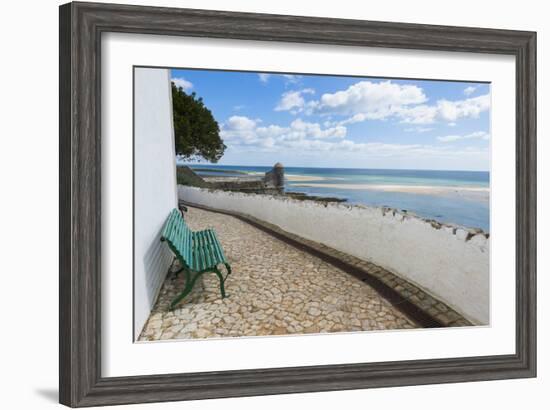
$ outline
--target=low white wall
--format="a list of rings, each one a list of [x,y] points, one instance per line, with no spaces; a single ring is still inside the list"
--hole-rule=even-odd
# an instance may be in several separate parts
[[[482,233],[475,234],[464,229],[451,226],[434,224],[412,215],[405,215],[392,210],[370,207],[360,207],[341,204],[323,204],[312,201],[302,201],[265,195],[244,194],[179,186],[179,197],[186,201],[219,209],[244,213],[278,226],[287,231],[377,264],[420,286],[428,292],[445,302],[469,319],[478,324],[489,324],[489,239]]]
[[[135,106],[134,119],[135,123],[134,146],[135,157],[134,166],[134,225],[134,338],[139,336],[154,304],[172,258],[167,246],[160,242],[160,233],[166,219],[172,209],[177,206],[176,171],[174,144],[170,74],[169,70],[165,69],[135,68]]]

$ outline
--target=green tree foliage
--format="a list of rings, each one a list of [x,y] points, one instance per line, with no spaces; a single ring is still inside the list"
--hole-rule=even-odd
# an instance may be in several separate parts
[[[219,126],[211,112],[204,104],[202,98],[197,98],[194,92],[189,95],[184,92],[182,88],[172,83],[173,116],[175,136],[175,146],[176,154],[186,159],[195,159],[202,158],[210,162],[216,163],[222,156],[226,148],[219,134]]]

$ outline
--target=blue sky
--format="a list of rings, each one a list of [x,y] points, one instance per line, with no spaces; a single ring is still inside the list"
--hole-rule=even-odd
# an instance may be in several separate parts
[[[221,135],[228,148],[218,164],[233,165],[268,166],[280,162],[287,166],[408,169],[469,170],[490,170],[490,85],[482,83],[392,79],[365,77],[271,74],[263,73],[173,69],[171,75],[174,82],[188,93],[194,92],[201,97],[220,125]]]

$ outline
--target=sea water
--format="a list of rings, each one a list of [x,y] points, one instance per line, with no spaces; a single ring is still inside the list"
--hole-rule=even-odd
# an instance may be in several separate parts
[[[313,168],[293,167],[285,167],[285,191],[302,192],[313,195],[343,198],[350,204],[361,204],[371,206],[385,206],[417,214],[422,217],[436,220],[445,223],[451,223],[473,228],[480,228],[487,232],[490,232],[490,208],[488,191],[490,182],[489,172],[475,171],[404,170],[386,169]],[[260,175],[272,169],[267,166],[201,165],[191,165],[200,175],[233,176]],[[467,192],[478,193],[472,196]],[[417,193],[414,188],[421,188]],[[227,171],[222,173],[215,171]]]

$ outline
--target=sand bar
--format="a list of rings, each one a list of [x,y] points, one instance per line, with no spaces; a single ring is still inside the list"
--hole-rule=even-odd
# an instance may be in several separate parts
[[[388,192],[395,192],[421,194],[434,195],[456,195],[484,199],[488,199],[490,190],[488,187],[458,186],[432,186],[410,185],[355,184],[338,184],[316,183],[301,183],[292,185],[295,187],[311,187],[340,189],[351,190],[374,190]]]
[[[317,176],[297,175],[295,174],[285,174],[285,177],[287,181],[295,182],[308,181],[318,181],[335,180],[342,179],[340,178],[329,177]]]

